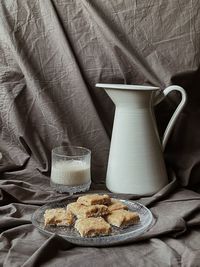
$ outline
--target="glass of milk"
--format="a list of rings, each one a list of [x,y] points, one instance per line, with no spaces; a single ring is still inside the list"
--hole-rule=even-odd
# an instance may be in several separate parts
[[[52,156],[51,175],[50,179],[51,185],[56,191],[63,193],[68,193],[71,195],[74,193],[89,190],[91,182],[91,151],[87,148],[75,146],[62,146],[52,149]]]

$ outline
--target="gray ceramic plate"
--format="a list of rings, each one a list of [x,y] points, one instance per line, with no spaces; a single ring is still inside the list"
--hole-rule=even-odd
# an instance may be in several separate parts
[[[36,227],[43,233],[49,235],[56,234],[64,238],[70,242],[74,244],[85,246],[109,246],[135,240],[139,237],[145,232],[150,229],[153,224],[153,217],[151,211],[143,205],[137,202],[126,200],[118,199],[121,201],[126,205],[127,205],[129,210],[132,211],[138,212],[140,219],[140,223],[121,229],[123,228],[112,227],[112,232],[109,236],[91,237],[81,237],[77,231],[73,227],[63,226],[44,226],[44,221],[43,216],[46,209],[65,207],[70,203],[76,201],[76,199],[68,199],[64,201],[50,203],[45,205],[41,207],[35,211],[32,217],[32,224]]]

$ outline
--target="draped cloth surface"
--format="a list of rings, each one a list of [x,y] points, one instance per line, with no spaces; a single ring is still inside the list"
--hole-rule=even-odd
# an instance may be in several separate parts
[[[200,132],[199,120],[200,112],[200,72],[199,66],[200,58],[200,21],[199,17],[200,5],[198,0],[165,1],[107,0],[34,0],[1,0],[0,5],[0,151],[2,155],[0,162],[0,265],[5,267],[20,266],[200,266],[200,144],[199,140]],[[141,236],[139,241],[117,246],[100,248],[94,247],[78,247],[55,235],[44,237],[31,223],[31,215],[41,205],[64,197],[52,191],[49,184],[51,161],[51,149],[57,146],[70,144],[88,147],[92,152],[92,190],[105,190],[105,178],[115,106],[103,90],[94,86],[97,82],[108,83],[137,84],[148,84],[159,86],[162,90],[171,83],[184,87],[188,96],[188,102],[178,119],[164,152],[166,166],[176,174],[170,178],[169,184],[155,195],[149,197],[129,195],[124,197],[139,201],[150,208],[156,219],[156,223],[150,231]],[[173,93],[154,109],[161,137],[170,117],[180,100],[179,94]]]

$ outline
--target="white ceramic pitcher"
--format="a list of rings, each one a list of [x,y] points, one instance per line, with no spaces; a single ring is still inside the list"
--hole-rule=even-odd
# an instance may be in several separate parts
[[[97,83],[96,87],[104,88],[116,106],[108,164],[106,179],[106,185],[109,190],[116,193],[146,194],[150,195],[156,192],[168,183],[168,179],[163,156],[163,150],[176,120],[186,102],[186,94],[183,88],[175,85],[167,87],[166,89],[160,92],[159,96],[155,97],[155,91],[160,89],[158,87],[134,85],[112,84],[105,84]],[[170,91],[178,91],[181,93],[182,99],[169,122],[164,134],[162,144],[159,137],[157,129],[156,122],[153,110],[153,106],[161,101]]]

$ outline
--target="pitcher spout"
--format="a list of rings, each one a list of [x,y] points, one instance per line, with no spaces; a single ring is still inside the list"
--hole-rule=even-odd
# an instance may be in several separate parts
[[[159,87],[146,86],[134,85],[114,84],[96,84],[96,87],[104,88],[106,92],[109,96],[116,106],[125,107],[131,107],[135,109],[148,107],[150,103],[152,92],[159,89]]]

